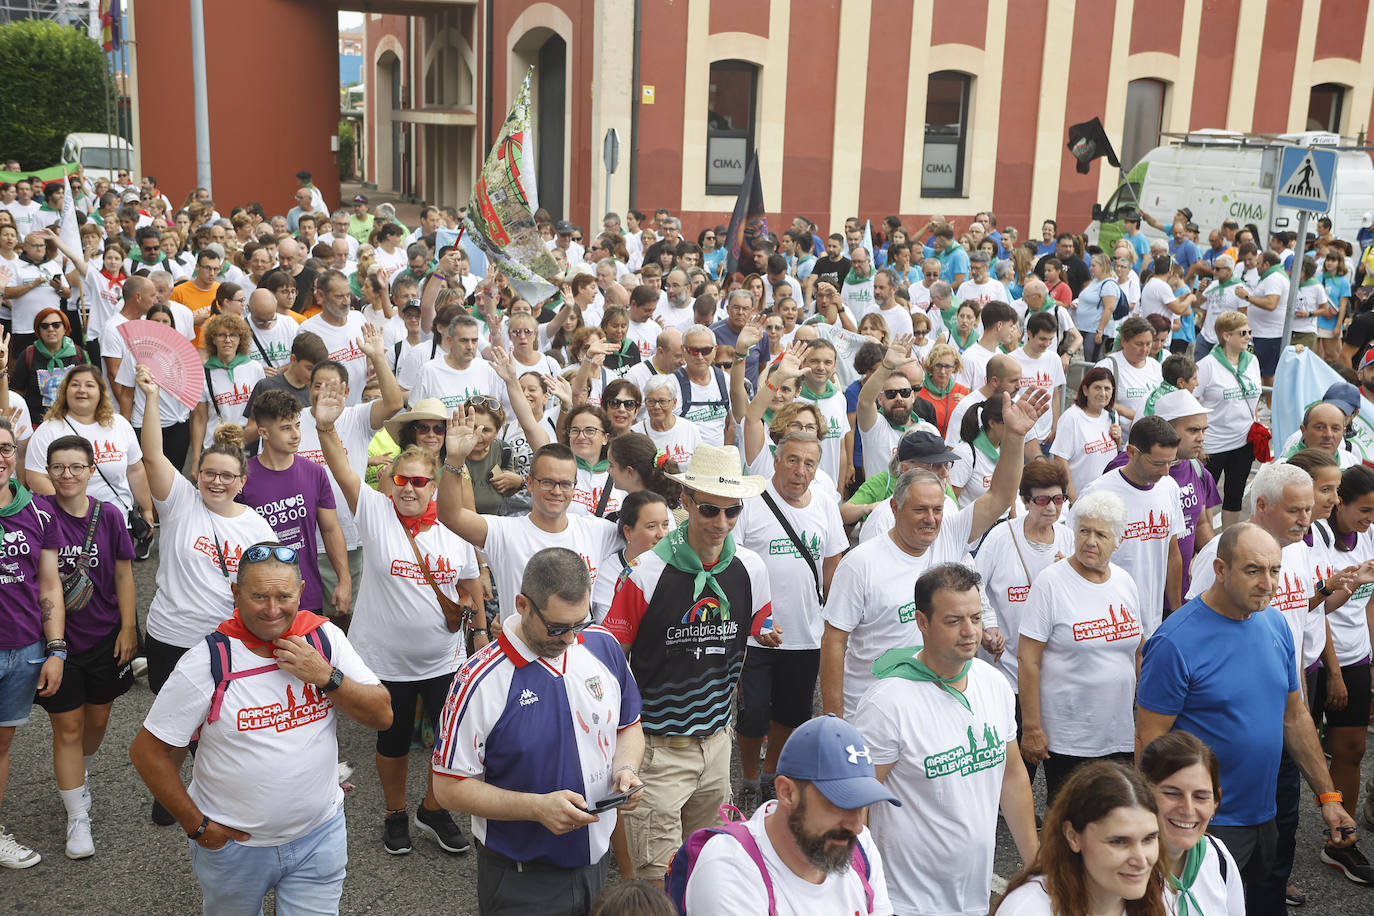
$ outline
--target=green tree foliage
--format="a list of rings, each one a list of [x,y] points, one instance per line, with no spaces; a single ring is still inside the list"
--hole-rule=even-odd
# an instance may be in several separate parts
[[[353,169],[356,152],[357,140],[352,123],[346,120],[341,120],[338,127],[339,145],[338,160],[340,180],[349,180],[353,175]]]
[[[49,21],[23,20],[0,25],[0,73],[4,73],[8,91],[0,94],[0,156],[18,159],[25,169],[37,169],[57,163],[63,140],[68,133],[81,131],[106,132],[106,94],[112,92],[106,77],[105,57],[99,45],[82,31]]]

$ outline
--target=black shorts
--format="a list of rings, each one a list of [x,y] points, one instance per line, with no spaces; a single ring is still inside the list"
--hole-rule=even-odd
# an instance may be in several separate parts
[[[1325,666],[1319,667],[1316,675],[1316,685],[1312,693],[1313,709],[1323,714],[1328,727],[1338,727],[1367,728],[1370,722],[1371,702],[1371,668],[1369,660],[1359,664],[1341,667],[1341,673],[1349,697],[1345,709],[1333,710],[1325,708],[1328,676]]]
[[[149,634],[145,634],[145,657],[148,664],[147,674],[150,691],[157,694],[172,672],[180,659],[189,649],[170,645],[162,642]]]
[[[813,697],[818,676],[820,656],[820,649],[792,650],[761,648],[750,645],[747,650],[740,681],[741,692],[737,725],[738,734],[751,738],[766,737],[772,722],[794,729],[812,718]]]
[[[453,673],[415,681],[381,681],[390,695],[394,721],[389,729],[377,733],[376,752],[381,756],[389,758],[406,757],[410,752],[412,735],[414,731],[414,716],[417,698],[420,700],[423,714],[431,727],[438,731],[438,721],[445,705],[454,675]]]
[[[134,680],[130,663],[117,665],[114,656],[114,648],[118,633],[117,629],[91,649],[68,657],[58,691],[50,697],[36,696],[36,703],[50,714],[71,712],[87,704],[98,705],[110,703],[127,692],[132,686]]]

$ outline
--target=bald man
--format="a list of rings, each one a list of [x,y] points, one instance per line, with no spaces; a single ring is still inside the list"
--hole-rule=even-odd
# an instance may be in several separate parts
[[[281,238],[277,244],[277,254],[278,266],[264,275],[264,281],[273,274],[282,271],[293,277],[296,283],[297,295],[293,308],[296,312],[313,314],[319,309],[310,309],[313,303],[316,280],[316,272],[303,264],[309,253],[304,252],[298,242],[290,238]]]
[[[975,405],[1003,392],[1009,392],[1014,398],[1020,386],[1022,371],[1020,363],[1009,355],[999,353],[992,356],[988,361],[986,368],[986,377],[984,383],[960,400],[951,413],[945,436],[946,443],[952,447],[960,441],[959,432],[963,417]]]

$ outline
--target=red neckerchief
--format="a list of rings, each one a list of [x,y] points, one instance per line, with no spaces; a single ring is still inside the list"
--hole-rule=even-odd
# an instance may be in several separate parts
[[[247,649],[251,650],[272,647],[273,643],[262,641],[252,634],[243,622],[236,607],[233,616],[219,624],[217,631],[241,641]],[[326,623],[326,618],[308,611],[297,611],[290,628],[278,638],[289,636],[304,636]]]
[[[111,289],[123,284],[127,277],[121,270],[112,277],[103,267],[99,271],[102,276],[106,278]]]
[[[426,509],[420,516],[412,517],[403,516],[397,511],[395,515],[413,539],[423,531],[437,522],[437,503],[431,500]]]

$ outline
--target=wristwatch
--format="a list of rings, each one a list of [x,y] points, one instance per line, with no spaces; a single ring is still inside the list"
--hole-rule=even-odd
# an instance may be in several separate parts
[[[343,682],[344,676],[342,671],[336,667],[334,667],[327,682],[319,687],[320,692],[327,694],[339,688]]]
[[[1314,588],[1322,597],[1330,597],[1335,591],[1329,587],[1324,579],[1316,581]]]
[[[202,821],[199,827],[193,832],[188,832],[187,836],[194,841],[199,839],[207,830],[210,819],[207,815],[203,815]]]

